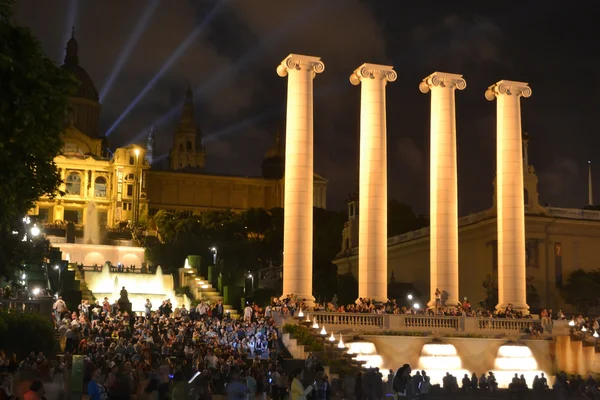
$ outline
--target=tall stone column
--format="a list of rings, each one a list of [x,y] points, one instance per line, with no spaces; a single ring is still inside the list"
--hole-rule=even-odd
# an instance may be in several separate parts
[[[283,267],[283,296],[293,294],[310,304],[314,302],[312,291],[313,217],[313,82],[313,78],[324,70],[324,65],[318,57],[289,54],[277,68],[278,75],[282,77],[288,76],[286,127],[285,175],[284,192],[284,244]]]
[[[527,83],[502,80],[489,87],[485,94],[486,99],[490,101],[497,100],[497,210],[498,248],[498,289],[499,303],[495,309],[505,309],[509,303],[513,304],[513,309],[528,314],[529,307],[526,302],[526,257],[524,201],[522,135],[520,103],[521,96],[527,98],[531,96],[532,92]]]
[[[435,72],[422,81],[419,88],[422,93],[427,93],[431,90],[431,129],[430,170],[430,298],[429,307],[435,307],[435,293],[438,288],[442,293],[442,301],[445,306],[454,307],[459,301],[458,230],[458,194],[457,171],[455,97],[455,89],[464,90],[467,84],[461,75]]]
[[[388,81],[393,83],[398,77],[392,66],[377,65],[365,63],[354,71],[350,78],[352,85],[361,85],[360,138],[359,179],[359,287],[359,297],[372,299],[378,301],[387,301],[387,200],[387,141],[385,88]]]

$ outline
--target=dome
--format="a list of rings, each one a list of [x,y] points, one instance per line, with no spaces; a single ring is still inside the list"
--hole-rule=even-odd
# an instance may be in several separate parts
[[[79,83],[78,87],[76,91],[73,96],[87,99],[95,101],[98,101],[99,99],[98,93],[92,80],[88,73],[82,67],[78,65],[70,65],[64,64],[61,68],[68,71],[73,74]]]
[[[61,68],[73,74],[79,83],[77,90],[73,96],[76,97],[92,100],[97,102],[99,99],[98,92],[89,74],[79,65],[78,50],[78,44],[74,36],[74,28],[73,30],[71,39],[67,42],[66,53],[64,63]]]

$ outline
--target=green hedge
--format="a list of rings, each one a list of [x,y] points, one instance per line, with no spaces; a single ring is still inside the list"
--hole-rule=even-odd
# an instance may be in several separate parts
[[[283,332],[288,333],[297,340],[299,344],[306,346],[309,352],[320,352],[324,350],[323,340],[312,333],[311,329],[301,325],[284,324],[283,328]]]
[[[26,356],[32,351],[41,352],[49,356],[53,349],[55,340],[53,325],[47,317],[34,313],[9,313],[5,311],[0,311],[0,348],[4,349],[7,353],[16,353],[18,358],[21,359]]]

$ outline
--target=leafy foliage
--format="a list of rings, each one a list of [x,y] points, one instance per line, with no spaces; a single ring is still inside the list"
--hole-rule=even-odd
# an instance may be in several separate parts
[[[483,286],[486,295],[484,300],[479,303],[481,307],[488,310],[494,310],[498,302],[498,284],[496,278],[489,274],[488,274],[483,282]],[[534,278],[531,276],[527,276],[526,281],[526,298],[527,304],[531,307],[536,306],[540,298],[538,291],[534,284]]]
[[[307,350],[311,352],[319,352],[324,350],[323,340],[315,335],[313,333],[310,328],[300,325],[285,324],[282,329],[284,333],[287,333],[298,341],[299,344],[306,346]]]
[[[64,129],[68,98],[75,88],[75,82],[70,75],[56,66],[44,53],[40,44],[29,29],[17,25],[13,19],[12,8],[13,2],[9,0],[0,0],[0,172],[0,242],[4,243],[2,249],[4,265],[14,265],[18,256],[11,258],[11,236],[13,230],[17,230],[24,214],[30,209],[38,198],[44,195],[53,196],[60,182],[60,177],[53,158],[58,155],[62,146],[61,133]]]
[[[23,358],[32,351],[39,352],[43,352],[47,355],[51,354],[54,344],[54,329],[49,319],[44,315],[33,313],[9,313],[1,310],[0,315],[0,342],[7,353],[16,353],[19,358]]]
[[[578,269],[570,274],[565,285],[562,287],[562,295],[566,302],[576,307],[578,311],[587,315],[589,310],[600,305],[600,271],[598,270],[585,271],[581,269]]]
[[[414,213],[411,207],[392,198],[388,203],[388,236],[391,237],[399,235],[425,227],[429,225],[429,222],[426,217]]]

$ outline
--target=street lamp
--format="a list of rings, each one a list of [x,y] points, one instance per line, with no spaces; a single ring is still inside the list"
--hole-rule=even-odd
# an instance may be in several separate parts
[[[59,267],[59,265],[55,265],[54,268],[54,269],[58,271],[58,292],[62,291],[61,290],[61,276],[62,268]]]
[[[412,294],[408,294],[407,298],[409,299],[407,300],[412,300],[413,299],[413,295]]]
[[[213,265],[216,266],[217,256],[217,248],[215,247],[214,247],[210,248],[210,249],[213,254]]]
[[[30,232],[33,237],[38,237],[41,232],[40,228],[36,225],[38,224],[34,224],[30,231]]]
[[[248,276],[251,280],[251,291],[253,292],[254,283],[253,285],[254,280],[253,276],[249,271],[249,275]]]

